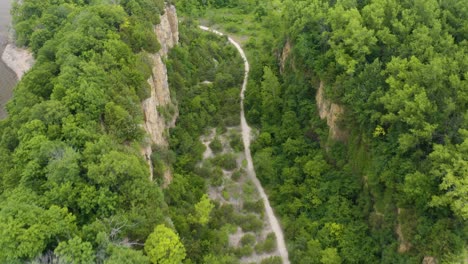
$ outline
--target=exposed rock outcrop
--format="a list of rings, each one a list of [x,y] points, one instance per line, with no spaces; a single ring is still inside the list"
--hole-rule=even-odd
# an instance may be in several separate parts
[[[281,55],[279,59],[280,59],[280,73],[283,73],[285,69],[287,59],[289,58],[292,48],[291,42],[288,40],[287,40],[283,48]]]
[[[438,263],[436,259],[434,257],[430,256],[426,256],[426,258],[425,256],[422,262],[424,264],[436,264]],[[465,263],[467,263],[466,261]]]
[[[324,89],[324,83],[320,81],[320,85],[316,95],[316,101],[319,113],[321,119],[326,119],[329,130],[330,137],[335,140],[346,141],[348,137],[348,133],[340,127],[338,122],[340,117],[344,112],[343,107],[337,104],[331,102],[325,98]]]
[[[2,55],[2,59],[8,67],[14,71],[19,81],[24,74],[32,67],[34,63],[34,59],[32,53],[25,49],[18,48],[13,44],[8,44],[5,48]]]
[[[151,145],[154,144],[161,146],[167,146],[168,144],[166,136],[169,128],[174,126],[178,113],[177,108],[171,100],[166,67],[163,60],[167,55],[170,49],[176,45],[179,41],[178,22],[175,6],[166,6],[164,15],[161,15],[160,24],[155,26],[154,31],[161,45],[161,49],[155,54],[150,55],[153,63],[152,75],[148,81],[151,88],[151,96],[143,101],[142,105],[145,121],[144,126],[149,138],[146,146],[142,151],[146,158],[150,166],[151,176],[151,180],[153,177],[153,172],[150,158],[152,153]],[[165,174],[165,184],[169,183],[171,179],[171,172],[166,170]],[[174,109],[173,113],[171,117],[166,114],[162,113],[162,110],[168,112],[167,109]]]
[[[161,49],[159,52],[162,56],[166,56],[171,48],[178,44],[179,38],[178,24],[178,20],[176,10],[174,6],[170,5],[166,6],[164,15],[162,15],[160,20],[160,24],[155,26],[155,32],[161,45]]]
[[[399,217],[400,219],[400,216],[403,212],[404,209],[400,208],[397,208],[398,223],[397,224],[395,231],[398,237],[399,244],[398,251],[400,253],[404,253],[408,252],[411,248],[412,246],[410,242],[405,239],[403,232],[401,223]]]
[[[344,113],[344,108],[336,103],[333,103],[325,97],[324,88],[324,84],[321,80],[319,88],[316,95],[316,101],[319,113],[321,119],[326,119],[329,130],[330,137],[335,140],[342,141],[347,141],[348,137],[348,132],[343,129],[339,126],[339,120],[340,116]],[[281,51],[278,55],[280,73],[283,74],[286,68],[289,67],[293,70],[295,70],[294,59],[290,58],[293,49],[293,45],[288,38]]]

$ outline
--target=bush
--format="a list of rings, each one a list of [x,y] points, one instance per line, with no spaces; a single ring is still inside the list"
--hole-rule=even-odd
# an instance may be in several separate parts
[[[154,152],[151,156],[151,159],[153,167],[153,175],[155,179],[163,179],[165,170],[166,170],[166,167],[163,162],[154,155]]]
[[[253,197],[258,197],[256,188],[252,181],[249,179],[243,184],[242,189],[243,193],[242,191],[243,200],[246,201],[251,200],[256,198]]]
[[[164,163],[168,165],[172,165],[174,164],[176,160],[176,156],[175,152],[168,148],[155,145],[152,145],[152,151],[153,151],[152,155],[155,155],[156,158],[163,161]]]
[[[174,105],[170,104],[163,106],[157,106],[157,111],[164,119],[166,123],[170,123],[170,122],[175,114],[176,109]]]
[[[235,170],[237,171],[234,171],[231,177],[232,180],[237,181],[241,178],[242,174],[240,170]]]
[[[213,153],[217,154],[221,152],[223,150],[223,146],[221,142],[217,136],[209,145],[209,146],[213,152]]]
[[[211,223],[210,225],[214,228],[220,228],[224,226],[228,223],[233,224],[233,219],[235,219],[235,213],[234,208],[232,204],[225,204],[218,207],[215,207],[212,212]]]
[[[230,196],[228,191],[224,190],[222,192],[222,196],[227,202],[230,198]]]
[[[242,246],[244,247],[237,248],[234,250],[234,254],[238,257],[250,256],[254,252],[252,247],[248,246]]]
[[[250,214],[246,215],[238,215],[236,218],[235,222],[241,227],[244,232],[257,232],[261,230],[263,226],[263,221],[262,221],[254,214]]]
[[[281,257],[277,256],[273,256],[273,257],[266,258],[261,261],[261,264],[282,264],[282,260]]]
[[[226,31],[228,31],[230,33],[237,33],[239,32],[239,28],[236,24],[232,23],[229,23],[226,27]]]
[[[202,165],[200,167],[196,166],[194,172],[201,177],[205,178],[206,179],[210,178],[213,172],[213,168],[212,164],[208,161],[204,161]]]
[[[248,246],[253,247],[256,241],[256,239],[255,235],[251,234],[246,234],[241,238],[240,242],[242,246]]]
[[[223,117],[223,124],[228,127],[235,126],[239,125],[239,117],[236,115],[230,114],[231,113],[226,113]],[[235,113],[237,114],[237,112]]]
[[[229,135],[230,141],[229,140],[230,145],[235,151],[239,152],[244,150],[244,147],[241,135],[239,133],[235,132],[234,132]]]
[[[225,125],[221,124],[222,123],[220,120],[220,124],[216,127],[216,133],[219,134],[223,134],[227,132],[227,129]]]
[[[243,205],[243,209],[249,212],[263,214],[264,209],[264,205],[262,200],[258,200],[256,201],[244,201]]]
[[[241,163],[242,168],[246,168],[247,166],[247,160],[245,159],[243,159]]]
[[[258,253],[270,253],[276,250],[277,245],[276,244],[276,237],[274,233],[269,233],[266,238],[262,243],[257,243],[257,245],[255,247],[255,251]]]
[[[213,163],[225,169],[230,171],[235,169],[237,166],[236,156],[232,154],[223,154],[213,158]]]
[[[214,186],[218,187],[222,185],[223,181],[223,173],[221,168],[220,167],[216,167],[212,170],[211,175],[211,182],[212,186]]]

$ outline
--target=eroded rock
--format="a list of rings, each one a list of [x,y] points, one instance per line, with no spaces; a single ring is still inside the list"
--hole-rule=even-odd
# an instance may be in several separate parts
[[[149,138],[146,147],[142,148],[142,152],[150,166],[151,174],[150,178],[153,179],[152,167],[150,158],[152,153],[151,145],[155,144],[159,146],[168,147],[167,136],[169,128],[174,126],[178,115],[178,109],[171,100],[167,72],[167,68],[163,60],[167,55],[171,48],[178,44],[179,39],[178,22],[175,6],[166,6],[164,15],[161,16],[159,24],[155,26],[154,31],[161,45],[161,49],[156,54],[152,54],[151,58],[153,62],[152,75],[148,80],[151,90],[151,96],[142,102],[142,107],[144,115],[144,126]],[[172,177],[170,171],[165,171],[164,176],[165,186],[171,181]],[[168,108],[173,110],[170,117],[167,116]],[[166,114],[161,112],[166,110]]]
[[[344,108],[341,106],[328,100],[325,96],[324,91],[324,83],[320,81],[320,85],[316,95],[316,101],[319,113],[321,119],[326,119],[329,130],[330,137],[335,140],[346,141],[348,137],[348,133],[343,129],[339,126],[339,119],[344,113]]]
[[[32,53],[28,50],[16,47],[15,45],[10,43],[6,46],[2,55],[2,59],[8,67],[14,71],[19,81],[25,73],[31,69],[34,63],[34,59]]]

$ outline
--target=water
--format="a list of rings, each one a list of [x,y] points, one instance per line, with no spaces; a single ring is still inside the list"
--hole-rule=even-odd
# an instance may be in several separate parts
[[[17,82],[16,74],[9,68],[0,59],[0,119],[4,119],[7,115],[5,108],[6,104],[11,97],[15,86]],[[3,51],[8,41],[9,29],[11,21],[10,11],[11,5],[11,0],[0,0],[0,55],[3,54]]]

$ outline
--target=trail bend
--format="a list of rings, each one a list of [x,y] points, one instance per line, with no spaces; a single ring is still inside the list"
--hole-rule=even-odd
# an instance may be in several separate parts
[[[277,218],[276,217],[271,206],[268,198],[259,180],[257,179],[253,164],[250,148],[251,139],[250,137],[251,129],[247,123],[245,116],[244,105],[244,96],[248,80],[250,68],[246,55],[240,44],[228,36],[228,41],[233,45],[234,45],[240,54],[244,62],[244,72],[245,70],[244,78],[240,95],[241,99],[241,128],[246,160],[247,160],[247,173],[256,187],[263,201],[268,221],[276,237],[277,245],[283,264],[288,264],[290,263],[282,229]],[[202,30],[211,32],[224,37],[224,34],[216,30],[203,26],[199,26]]]

